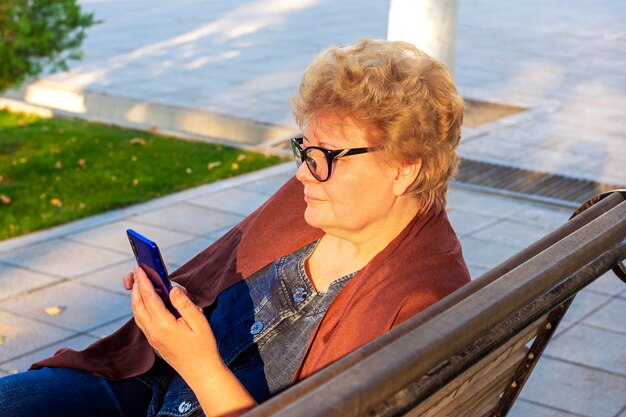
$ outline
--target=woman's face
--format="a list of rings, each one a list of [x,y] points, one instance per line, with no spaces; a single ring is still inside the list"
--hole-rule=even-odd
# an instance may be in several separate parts
[[[386,216],[390,214],[396,198],[393,189],[393,182],[396,170],[393,166],[384,163],[382,158],[374,152],[348,156],[334,159],[330,178],[325,182],[319,182],[313,176],[304,162],[299,168],[295,177],[304,185],[304,198],[306,202],[305,220],[310,225],[321,229],[329,234],[341,237],[361,231],[370,230],[375,234],[376,228],[384,224]],[[368,140],[368,129],[351,118],[325,114],[312,117],[308,123],[302,147],[318,146],[330,149],[345,149],[372,146]]]

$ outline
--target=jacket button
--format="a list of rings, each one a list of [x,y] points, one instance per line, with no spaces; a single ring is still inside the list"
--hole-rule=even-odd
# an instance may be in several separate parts
[[[304,301],[308,294],[306,290],[305,289],[301,287],[297,287],[294,292],[293,295],[293,300],[298,303]]]
[[[191,402],[187,401],[184,401],[179,404],[178,411],[181,413],[185,413],[190,410],[192,406]]]
[[[261,321],[257,321],[251,326],[250,330],[250,334],[255,335],[261,332],[264,327],[264,323]]]

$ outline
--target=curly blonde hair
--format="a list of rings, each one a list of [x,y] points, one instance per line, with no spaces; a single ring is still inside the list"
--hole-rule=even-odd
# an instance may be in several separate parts
[[[448,70],[443,64],[406,42],[364,39],[353,45],[344,47],[331,47],[320,53],[303,74],[298,94],[291,99],[294,117],[303,132],[309,120],[317,113],[331,111],[335,114],[351,117],[373,128],[368,140],[371,146],[380,146],[384,151],[384,155],[392,161],[413,162],[421,160],[422,164],[419,175],[410,190],[419,201],[423,211],[434,208],[437,213],[445,208],[448,182],[456,172],[460,159],[455,150],[460,140],[464,103],[458,93]]]

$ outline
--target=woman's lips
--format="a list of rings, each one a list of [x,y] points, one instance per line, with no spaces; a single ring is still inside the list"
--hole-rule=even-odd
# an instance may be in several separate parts
[[[321,199],[317,198],[305,193],[304,196],[304,198],[305,202],[310,203],[317,203],[322,201]]]

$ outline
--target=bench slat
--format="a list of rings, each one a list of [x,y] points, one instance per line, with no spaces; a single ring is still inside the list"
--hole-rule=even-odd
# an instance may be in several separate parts
[[[498,370],[497,374],[493,375],[493,379],[488,380],[486,379],[480,380],[477,384],[443,410],[435,417],[475,417],[493,412],[500,400],[500,396],[509,382],[517,366],[526,355],[525,348],[515,352],[515,354],[502,363]]]
[[[506,343],[499,347],[482,359],[476,364],[468,369],[418,405],[409,415],[429,417],[433,415],[456,397],[463,394],[476,380],[483,377],[494,368],[512,355],[514,351],[518,350],[523,347],[536,336],[539,327],[543,325],[546,315],[544,315],[526,328],[525,330],[516,335]]]

